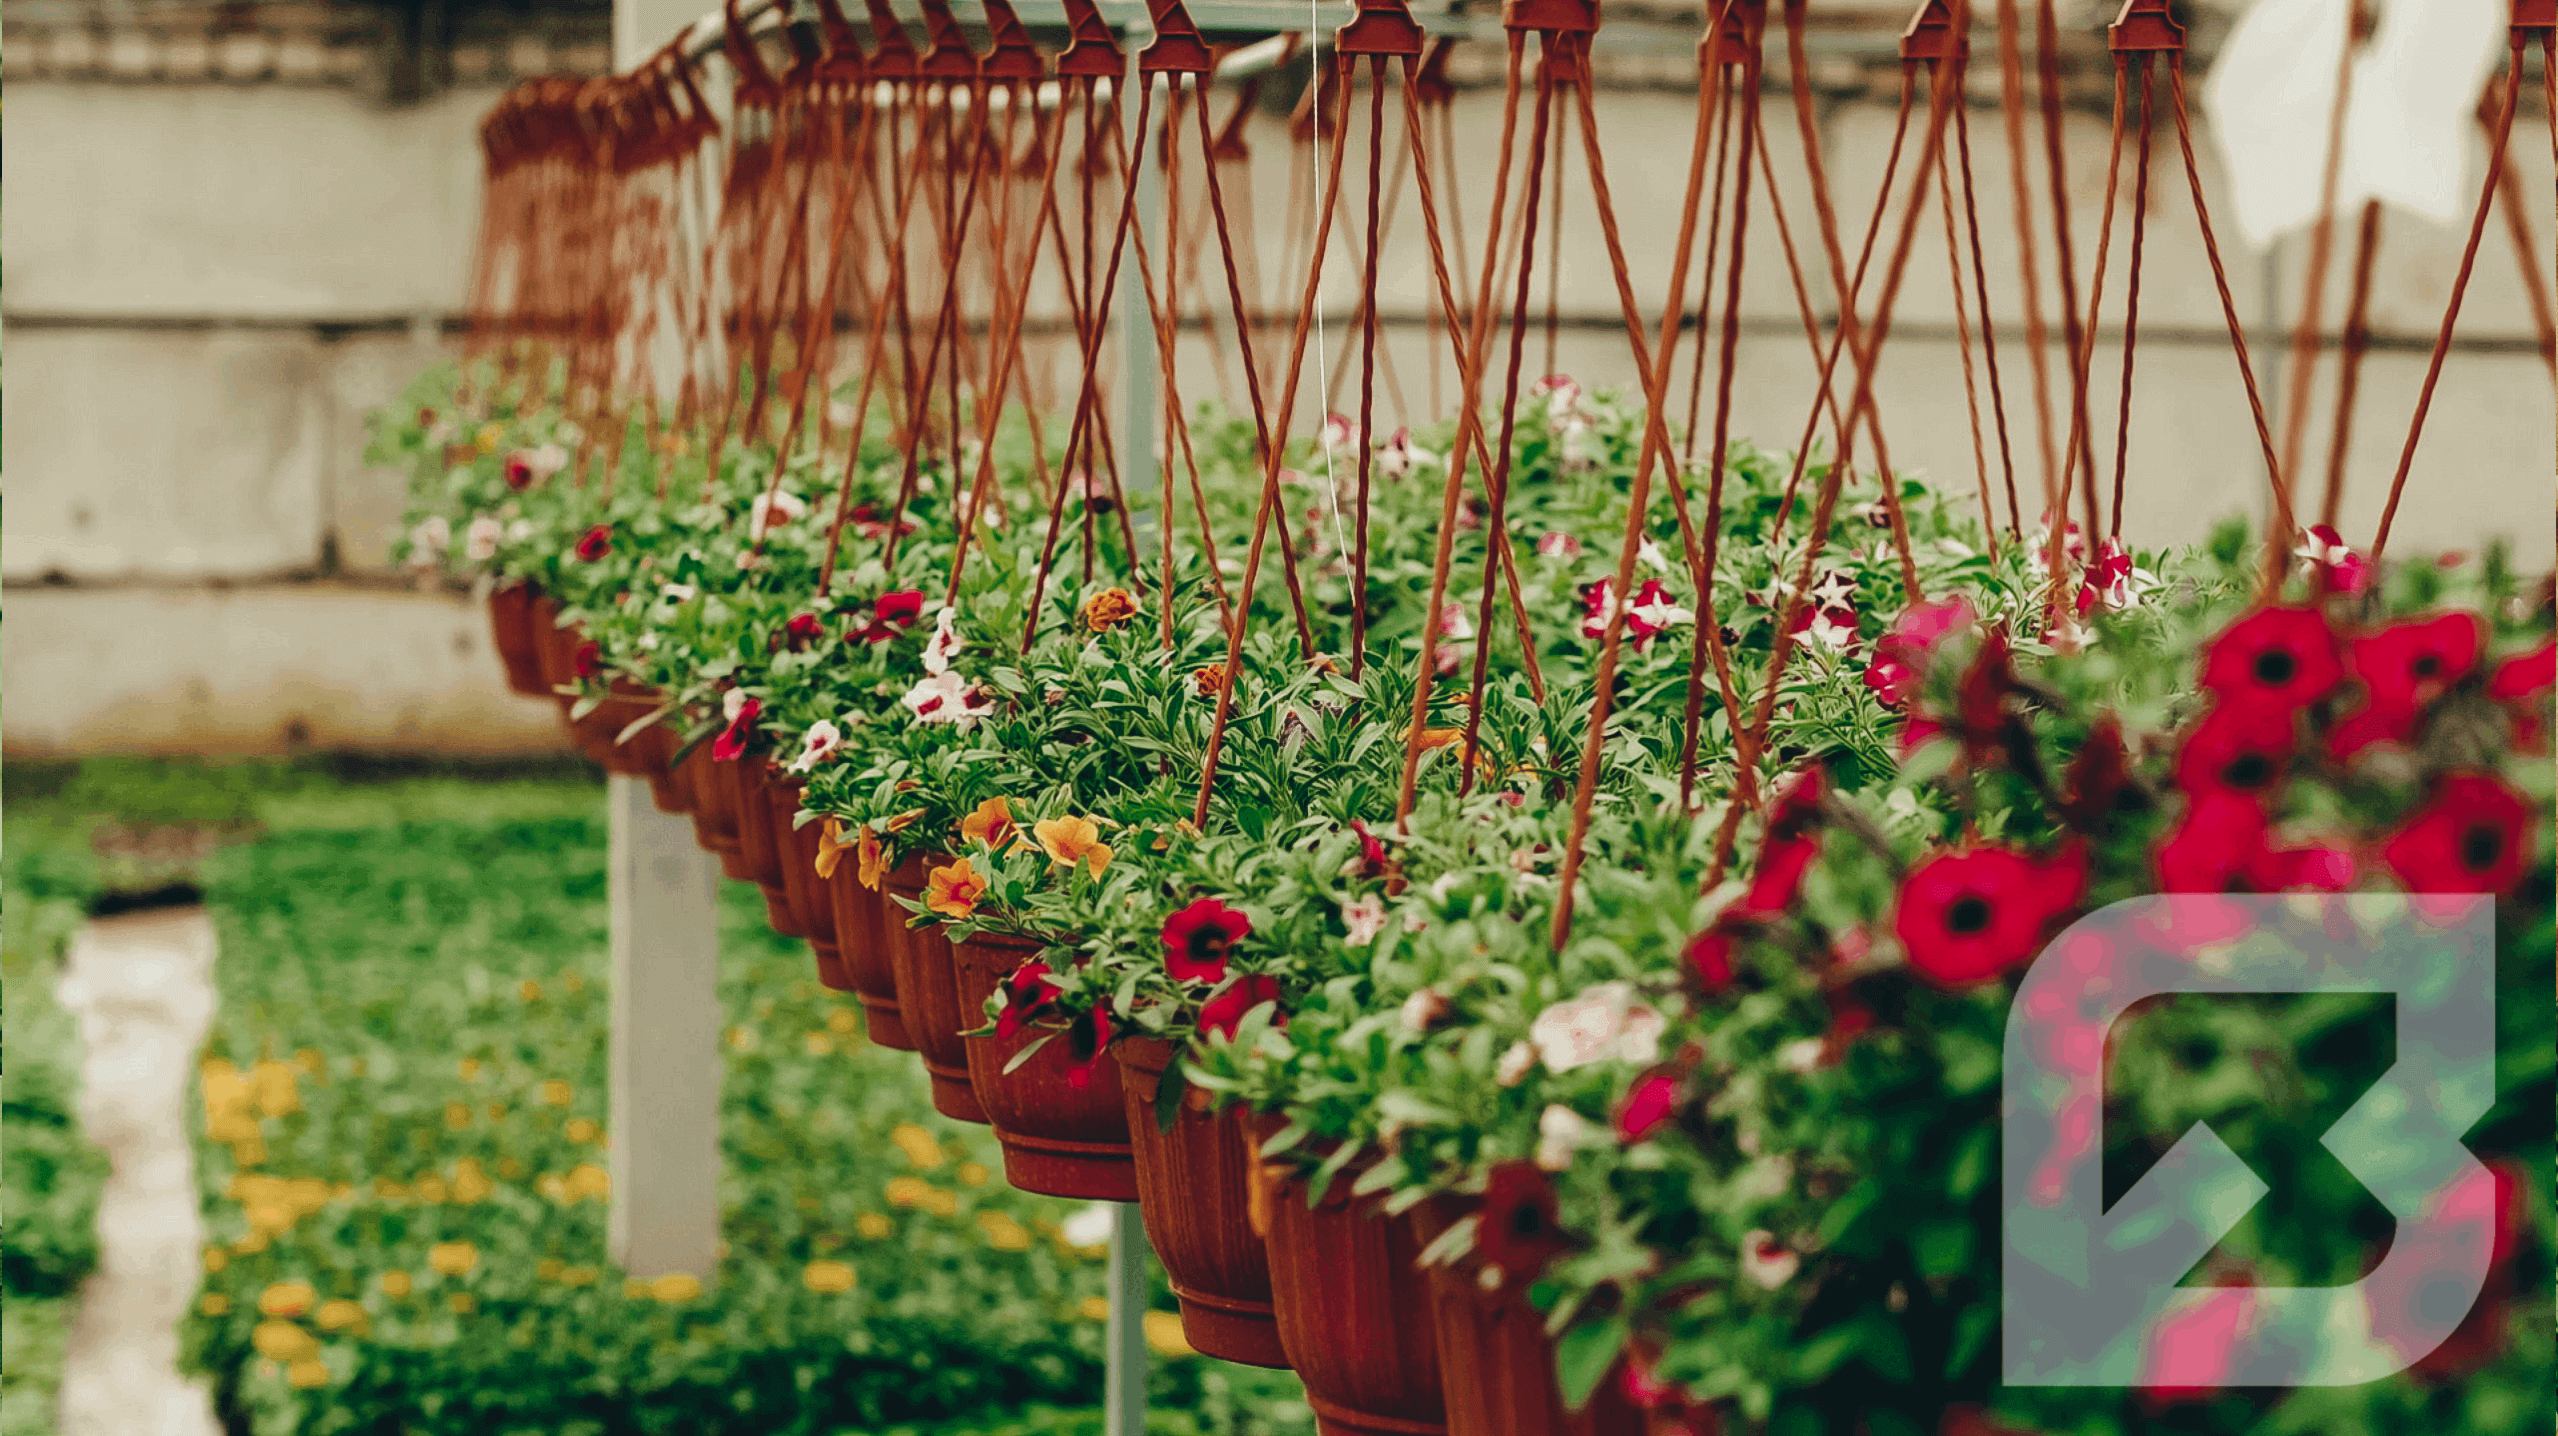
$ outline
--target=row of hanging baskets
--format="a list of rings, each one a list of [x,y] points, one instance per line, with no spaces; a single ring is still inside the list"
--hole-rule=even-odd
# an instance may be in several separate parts
[[[1177,4],[1160,3],[1142,89],[1087,6],[1064,55],[1045,58],[998,2],[982,56],[937,5],[926,51],[888,22],[865,43],[831,6],[778,72],[731,18],[734,112],[722,130],[679,48],[627,79],[523,89],[493,116],[473,351],[376,418],[378,450],[412,466],[411,560],[480,587],[512,687],[557,702],[579,747],[650,788],[863,1010],[874,1042],[915,1052],[946,1117],[990,1126],[1021,1189],[1138,1204],[1199,1351],[1297,1371],[1333,1433],[2245,1431],[2278,1409],[2291,1429],[2538,1430],[2546,1409],[2551,1157],[2551,592],[2497,555],[2384,558],[2296,515],[2268,435],[2270,523],[2187,549],[2137,546],[2121,531],[2122,449],[2100,505],[2084,378],[2101,278],[2053,368],[2040,489],[1999,403],[1966,483],[1937,488],[1889,465],[1871,397],[1917,224],[1971,196],[1950,166],[1967,10],[1930,4],[1912,25],[1903,113],[1919,159],[1877,199],[1854,283],[1825,193],[1816,233],[1850,311],[1805,333],[1823,378],[1791,449],[1760,449],[1730,433],[1735,321],[1759,119],[1760,9],[1712,7],[1678,276],[1657,312],[1621,285],[1635,385],[1610,392],[1522,369],[1551,137],[1574,131],[1621,277],[1587,63],[1595,15],[1571,3],[1512,5],[1501,165],[1472,248],[1451,220],[1446,87],[1403,7],[1373,2],[1323,48],[1296,114],[1314,223],[1267,297],[1226,195],[1258,102],[1210,90],[1218,58]],[[2107,982],[2136,946],[2180,973],[2222,973],[2285,941],[2380,945],[2412,924],[2436,936],[2447,985],[2500,994],[2496,1091],[2379,1206],[2317,1143],[2396,1033],[2385,1003],[2173,1006],[2108,1037]],[[2118,1296],[2031,1236],[2141,1174],[2199,1121],[2242,1146],[2277,1205],[2191,1250],[2183,1227],[2117,1235],[2160,1284],[2109,1329],[2020,1319],[2020,1289],[2091,1311]],[[1374,286],[1387,174],[1408,175],[1433,254],[1431,337],[1457,401],[1380,419]],[[1367,155],[1354,387],[1313,433],[1291,428],[1350,150]],[[1164,347],[1198,324],[1247,380],[1242,402],[1191,402],[1164,365],[1159,410],[1114,410],[1107,315],[1133,278]],[[2357,1340],[2409,1375],[2285,1399],[2339,1328],[2303,1335],[2262,1288],[2346,1287]],[[2125,74],[2182,91],[2164,8],[2132,5],[2116,34]],[[1037,290],[1074,349],[1044,377],[1024,333]],[[1127,175],[1163,166],[1168,224],[1136,232]],[[2088,929],[2091,913],[2186,894],[2138,929]],[[2445,1275],[2471,1285],[2457,1310],[2416,1290]],[[1785,13],[1804,115],[1801,6]],[[2055,1086],[2002,1092],[2030,1058]],[[2298,1047],[2297,1082],[2251,1075]]]

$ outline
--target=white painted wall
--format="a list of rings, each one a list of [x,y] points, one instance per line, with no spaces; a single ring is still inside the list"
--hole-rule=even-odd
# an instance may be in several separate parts
[[[474,612],[452,597],[405,592],[384,567],[398,481],[363,466],[361,419],[436,352],[404,325],[458,308],[476,219],[475,123],[495,92],[463,91],[398,111],[319,88],[102,84],[16,81],[0,238],[9,257],[10,381],[0,393],[10,504],[0,555],[14,620],[4,663],[12,754],[122,748],[348,746],[504,751],[556,747],[556,726],[544,705],[504,695]],[[2393,546],[2472,549],[2501,535],[2527,566],[2552,563],[2558,407],[2531,334],[2513,253],[2499,226],[2490,231]],[[2138,537],[2193,539],[2223,514],[2262,507],[2262,470],[2170,134],[2156,154],[2127,516]],[[2346,504],[2348,536],[2367,535],[2395,460],[2462,235],[2393,215],[2386,226],[2374,323],[2394,348],[2367,363]],[[1938,219],[1923,224],[1877,390],[1897,461],[1970,487],[1972,460]],[[1601,134],[1638,294],[1657,305],[1675,235],[1693,110],[1683,95],[1635,90],[1601,97]],[[1802,429],[1812,370],[1769,212],[1758,209],[1750,233],[1735,431],[1782,448]],[[1630,382],[1613,286],[1576,137],[1564,182],[1562,311],[1571,316],[1555,364],[1591,384]],[[2003,141],[1993,111],[1981,111],[1972,134],[2016,442],[2032,451]],[[1861,102],[1826,115],[1824,152],[1852,239],[1870,205],[1892,116]],[[1270,272],[1312,202],[1291,203],[1291,148],[1273,125],[1258,132],[1249,196],[1230,194]],[[1497,92],[1459,98],[1460,194],[1479,244],[1499,115]],[[2092,261],[2107,136],[2100,116],[2073,116],[2070,193],[2083,271]],[[1389,317],[1420,314],[1430,271],[1417,211],[1406,208],[1380,261]],[[1796,240],[1827,303],[1795,130],[1781,96],[1771,96],[1771,142]],[[1411,408],[1429,408],[1424,332],[1403,324],[1388,339]],[[2241,315],[2264,318],[2263,267],[2231,241],[2226,254]],[[1184,340],[1180,376],[1185,398],[1216,397],[1218,372],[1196,336]],[[1358,278],[1339,244],[1324,286],[1336,345]],[[2525,195],[2554,189],[2546,147],[2517,143]],[[2295,303],[2301,245],[2281,261]],[[2096,386],[2110,395],[2114,359],[2100,352]],[[1543,369],[1542,335],[1529,340],[1529,368]],[[2342,254],[2328,313],[2343,307]],[[2545,254],[2554,216],[2533,216]],[[665,32],[693,10],[670,2]],[[2096,432],[2110,455],[2109,402]]]

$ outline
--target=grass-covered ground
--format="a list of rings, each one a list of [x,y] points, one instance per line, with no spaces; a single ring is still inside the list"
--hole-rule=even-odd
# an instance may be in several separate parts
[[[852,1001],[818,988],[804,946],[771,935],[751,890],[731,884],[722,909],[724,1263],[715,1283],[630,1283],[605,1260],[606,835],[600,782],[569,772],[504,778],[123,764],[9,774],[6,907],[71,900],[99,880],[87,835],[95,813],[237,826],[201,870],[220,933],[219,1011],[202,1061],[199,1166],[211,1243],[188,1345],[232,1431],[471,1433],[1081,1431],[1099,1428],[1102,1253],[1069,1245],[1059,1227],[1076,1206],[1010,1191],[989,1134],[935,1117],[913,1058],[866,1045]],[[1156,1362],[1157,1431],[1284,1432],[1311,1425],[1292,1379],[1191,1356]],[[19,1318],[12,1300],[9,1365],[44,1341],[43,1317]]]

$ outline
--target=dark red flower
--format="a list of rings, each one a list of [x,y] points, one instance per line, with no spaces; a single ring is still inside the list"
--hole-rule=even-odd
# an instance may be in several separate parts
[[[1717,990],[1729,984],[1733,979],[1736,936],[1730,928],[1719,922],[1689,939],[1682,954],[1684,962],[1708,991]]]
[[[1641,1140],[1668,1122],[1679,1102],[1680,1081],[1673,1073],[1654,1072],[1637,1079],[1616,1111],[1615,1124],[1619,1141],[1630,1143]]]
[[[2130,787],[2128,754],[2117,718],[2109,712],[2099,717],[2067,769],[2061,815],[2075,830],[2092,833],[2103,829]]]
[[[889,530],[889,523],[879,515],[874,504],[864,503],[853,508],[847,517],[862,537],[873,539],[885,538]],[[900,518],[897,531],[901,537],[915,531],[917,525],[914,521]]]
[[[2223,702],[2217,704],[2189,729],[2178,751],[2173,777],[2178,787],[2189,796],[2221,791],[2242,793],[2261,800],[2274,789],[2286,770],[2297,742],[2294,710],[2281,707]]]
[[[1911,604],[1897,616],[1889,630],[1876,641],[1872,658],[1862,681],[1885,707],[1898,708],[1916,691],[1931,656],[1943,638],[1976,622],[1976,614],[1966,599],[1958,596],[1938,603],[1921,601]]]
[[[612,526],[599,523],[587,530],[577,541],[574,548],[575,555],[580,561],[595,562],[610,553],[612,541]]]
[[[1203,1034],[1216,1033],[1232,1040],[1243,1018],[1253,1009],[1266,1002],[1275,1002],[1281,993],[1277,978],[1260,974],[1245,974],[1203,1003],[1198,1019],[1198,1030]],[[1275,1019],[1284,1026],[1284,1016]]]
[[[1554,1258],[1571,1249],[1573,1244],[1560,1227],[1554,1191],[1544,1172],[1529,1162],[1515,1161],[1496,1166],[1489,1174],[1481,1205],[1475,1241],[1475,1256],[1508,1283],[1532,1281]]]
[[[1975,656],[1958,683],[1955,724],[1967,750],[1975,756],[2003,743],[2011,717],[2006,700],[2018,690],[2013,669],[2010,644],[2004,632],[1994,628],[1985,633]]]
[[[2518,747],[2539,752],[2545,742],[2547,720],[2544,715],[2552,689],[2558,689],[2558,643],[2546,642],[2535,649],[2508,659],[2495,669],[2488,682],[2488,695],[2507,706],[2515,725],[2514,739]]]
[[[2323,613],[2315,608],[2268,606],[2239,619],[2204,646],[2200,685],[2226,705],[2258,704],[2295,710],[2329,693],[2344,676],[2335,637]]]
[[[1247,916],[1213,898],[1201,898],[1168,919],[1162,929],[1168,974],[1176,981],[1218,982],[1225,977],[1229,949],[1252,931]]]
[[[2406,743],[2414,737],[2424,708],[2452,684],[2468,676],[2477,666],[2485,641],[2484,625],[2474,613],[2454,612],[2431,618],[2404,621],[2356,639],[2348,645],[2345,663],[2363,687],[2363,702],[2331,728],[2328,746],[2337,760],[2346,760],[2379,743]]]
[[[1092,1009],[1090,1026],[1073,1028],[1069,1034],[1069,1052],[1075,1060],[1065,1075],[1069,1087],[1078,1091],[1088,1090],[1098,1075],[1101,1065],[1109,1060],[1108,1047],[1112,1033],[1112,1025],[1106,1003]]]
[[[2494,777],[2476,773],[2454,773],[2441,778],[2430,801],[2409,818],[2382,848],[2382,858],[2409,892],[2431,894],[2503,894],[2520,879],[2532,809],[2522,796]]]
[[[735,715],[720,735],[712,743],[712,755],[714,761],[733,761],[743,756],[761,710],[760,700],[748,697],[740,706]]]
[[[1004,998],[1004,1007],[996,1016],[996,1035],[999,1040],[1008,1040],[1053,1004],[1058,989],[1051,977],[1051,968],[1043,961],[1035,959],[1025,962],[1004,978],[1000,990]]]
[[[1948,850],[1921,861],[1903,880],[1896,904],[1894,926],[1911,967],[1939,986],[1960,987],[1992,980],[2033,958],[2053,921],[2080,903],[2086,884],[2084,852],[2074,846],[2046,859],[1995,846]]]
[[[2294,552],[2302,561],[2301,567],[2318,592],[2351,595],[2363,593],[2377,576],[2373,562],[2347,545],[2333,525],[2319,524],[2304,529]]]
[[[1351,875],[1363,878],[1376,878],[1386,876],[1390,869],[1389,858],[1383,842],[1361,821],[1354,819],[1351,825],[1359,840],[1360,854]]]
[[[2218,785],[2194,791],[2183,817],[2157,844],[2153,856],[2160,892],[2171,894],[2221,893],[2249,890],[2248,876],[2267,849],[2267,817],[2259,800],[2247,792]]]
[[[2350,849],[2314,843],[2284,848],[2267,848],[2251,865],[2248,875],[2257,892],[2344,892],[2354,886],[2361,872],[2360,862]]]
[[[528,454],[519,451],[508,454],[503,466],[503,479],[510,490],[521,491],[529,487],[536,477],[535,469]]]
[[[581,642],[573,652],[572,663],[575,676],[581,680],[590,680],[599,676],[602,670],[600,643],[592,639]]]
[[[919,619],[923,611],[924,595],[919,589],[884,593],[863,613],[858,614],[846,635],[846,641],[875,644],[889,642]]]

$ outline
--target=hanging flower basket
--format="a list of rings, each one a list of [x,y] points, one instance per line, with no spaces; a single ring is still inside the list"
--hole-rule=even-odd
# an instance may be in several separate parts
[[[901,1013],[908,1036],[912,1038],[930,1077],[934,1109],[956,1120],[986,1124],[990,1119],[973,1086],[966,1044],[959,1034],[974,1023],[965,1016],[957,985],[955,955],[938,922],[918,928],[905,925],[910,911],[893,900],[920,902],[926,886],[926,859],[912,859],[891,872],[886,881],[892,901],[884,903],[883,931],[894,940],[889,944]]]
[[[534,610],[541,594],[538,586],[528,581],[494,588],[487,596],[493,643],[502,663],[508,689],[523,696],[546,699],[553,696],[543,674],[539,645],[541,636],[534,627]]]
[[[820,829],[815,824],[795,825],[794,819],[801,803],[800,787],[767,760],[761,776],[786,898],[795,921],[812,947],[821,984],[834,991],[849,991],[853,988],[838,945],[832,898],[815,870]]]
[[[1281,1341],[1324,1431],[1369,1436],[1437,1436],[1447,1431],[1439,1354],[1431,1323],[1429,1282],[1418,1266],[1420,1245],[1408,1223],[1381,1216],[1349,1197],[1347,1178],[1336,1180],[1320,1202],[1309,1207],[1306,1186],[1285,1169],[1254,1163],[1254,1208],[1264,1229],[1276,1321]],[[1237,1120],[1256,1139],[1276,1133],[1279,1119],[1238,1114]]]
[[[1250,1222],[1250,1163],[1242,1132],[1235,1124],[1184,1100],[1166,1128],[1155,1113],[1161,1083],[1178,1054],[1170,1042],[1139,1038],[1116,1046],[1140,1201],[1149,1242],[1166,1269],[1180,1305],[1185,1337],[1196,1350],[1221,1359],[1272,1368],[1289,1365],[1273,1312],[1268,1249]]]
[[[902,1051],[917,1051],[916,1041],[906,1030],[897,989],[893,950],[898,940],[893,920],[898,914],[882,892],[862,884],[854,861],[839,861],[830,875],[821,879],[832,911],[836,941],[847,983],[862,1006],[869,1040],[881,1046]]]
[[[1139,1193],[1118,1067],[1101,1052],[1077,1053],[1067,1038],[1029,1025],[1009,1034],[966,1038],[966,1061],[979,1098],[1003,1148],[1007,1181],[1020,1190],[1073,1199],[1135,1202]],[[957,994],[963,1017],[976,1017],[1009,975],[1045,950],[1040,942],[981,930],[956,945]]]
[[[714,762],[705,746],[697,746],[675,770],[691,791],[690,811],[698,845],[715,855],[726,879],[751,882],[754,873],[743,857],[731,777],[733,766]]]
[[[1441,1265],[1428,1268],[1429,1307],[1445,1389],[1448,1436],[1607,1436],[1644,1430],[1646,1417],[1625,1398],[1620,1381],[1603,1379],[1582,1411],[1568,1411],[1557,1385],[1553,1343],[1544,1331],[1544,1316],[1526,1301],[1522,1283],[1507,1280],[1487,1290],[1471,1267]],[[1426,1248],[1475,1205],[1458,1199],[1436,1198],[1412,1209],[1405,1217],[1418,1244]]]
[[[717,764],[736,807],[740,851],[750,879],[762,890],[769,923],[775,932],[788,937],[806,936],[789,901],[769,795],[754,758],[741,758]]]

